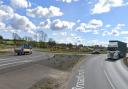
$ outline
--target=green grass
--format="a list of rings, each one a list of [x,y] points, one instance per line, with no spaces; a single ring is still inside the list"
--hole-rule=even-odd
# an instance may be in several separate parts
[[[86,54],[91,52],[85,51],[73,50],[64,50],[60,49],[56,50],[52,50],[48,48],[41,48],[39,49],[35,49],[36,51],[45,52],[60,53],[64,53],[75,54],[85,54],[86,52]]]
[[[7,53],[11,53],[12,52],[11,48],[12,50],[12,46],[3,44],[0,44],[0,55],[2,55]]]

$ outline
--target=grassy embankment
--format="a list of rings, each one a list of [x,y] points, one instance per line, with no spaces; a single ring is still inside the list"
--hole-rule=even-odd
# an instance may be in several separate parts
[[[123,59],[124,64],[128,67],[128,57],[127,57]]]
[[[72,55],[58,54],[54,54],[56,55],[52,58],[47,60],[44,60],[41,64],[55,69],[60,71],[67,72],[71,72],[72,68],[83,59],[84,56],[78,55]],[[30,89],[63,89],[64,83],[68,81],[64,79],[70,76],[61,76],[57,79],[52,77],[47,77],[43,79],[42,79],[31,87]],[[60,76],[58,75],[57,75],[55,76]]]
[[[41,48],[39,49],[35,49],[36,51],[45,52],[59,53],[65,53],[69,54],[67,53],[72,54],[88,54],[92,53],[92,50],[86,49],[88,48],[78,49],[59,49],[45,48]],[[105,50],[101,50],[100,53],[102,54],[106,54],[108,52]]]
[[[0,54],[4,54],[12,52],[13,48],[12,50],[13,47],[10,45],[0,44]]]

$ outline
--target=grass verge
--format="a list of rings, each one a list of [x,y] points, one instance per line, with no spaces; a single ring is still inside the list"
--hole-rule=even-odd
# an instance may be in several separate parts
[[[128,67],[128,57],[127,57],[123,59],[124,64]]]

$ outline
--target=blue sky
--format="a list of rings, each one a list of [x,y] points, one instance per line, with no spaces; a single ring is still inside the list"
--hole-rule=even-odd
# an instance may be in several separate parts
[[[12,33],[15,33],[14,32],[18,34],[22,37],[27,36],[31,37],[34,39],[35,35],[38,35],[37,31],[43,31],[48,34],[48,38],[53,38],[56,42],[61,43],[70,43],[77,44],[92,45],[97,44],[106,45],[108,42],[108,40],[119,40],[124,41],[128,43],[128,13],[128,0],[0,0],[0,35],[1,35],[5,38],[12,38]]]

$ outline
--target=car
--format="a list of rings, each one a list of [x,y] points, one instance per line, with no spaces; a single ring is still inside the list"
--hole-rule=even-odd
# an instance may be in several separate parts
[[[98,51],[94,51],[90,54],[100,54],[100,52]]]
[[[32,46],[28,44],[23,44],[25,45],[22,45],[18,47],[14,47],[14,52],[18,55],[19,55],[32,54]]]

